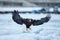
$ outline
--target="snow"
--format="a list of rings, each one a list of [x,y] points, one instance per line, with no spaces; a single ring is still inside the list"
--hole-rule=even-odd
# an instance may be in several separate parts
[[[35,26],[31,25],[31,30],[28,31],[28,33],[25,29],[25,25],[24,24],[22,25],[16,24],[12,19],[12,15],[10,14],[0,14],[0,40],[60,40],[60,15],[56,14],[51,14],[51,18],[49,22],[42,24],[44,25]],[[48,14],[33,14],[35,13],[30,14],[26,13],[28,14],[21,14],[20,13],[21,17],[26,18],[30,18],[35,19],[38,20],[36,19],[41,19],[41,18],[46,16]]]
[[[3,9],[1,10],[0,11],[9,11],[7,10],[11,11],[15,10],[24,11],[28,11],[39,10],[43,8],[41,7],[0,7],[0,9]]]

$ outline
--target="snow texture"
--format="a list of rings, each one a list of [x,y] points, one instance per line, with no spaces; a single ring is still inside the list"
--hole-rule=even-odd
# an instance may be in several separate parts
[[[51,18],[49,22],[42,24],[44,25],[35,26],[31,25],[31,30],[29,30],[28,33],[25,29],[25,25],[23,24],[24,25],[20,25],[16,23],[12,20],[12,15],[10,14],[2,14],[4,15],[0,14],[0,40],[60,40],[60,15],[56,14],[51,14]],[[34,13],[30,14],[26,13],[28,14],[21,14],[20,13],[21,17],[26,18],[38,19],[42,19],[41,18],[46,16],[48,14],[32,14]]]

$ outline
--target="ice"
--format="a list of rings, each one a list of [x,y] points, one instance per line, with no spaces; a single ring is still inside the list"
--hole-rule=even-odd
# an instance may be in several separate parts
[[[0,9],[3,9],[1,10],[0,11],[11,11],[15,10],[24,11],[28,11],[39,10],[43,8],[41,7],[0,7]]]
[[[23,24],[24,25],[20,25],[16,23],[12,20],[12,15],[10,14],[0,14],[0,40],[60,40],[60,15],[56,14],[51,14],[51,18],[49,22],[42,24],[44,25],[35,26],[31,25],[31,29],[28,33],[25,29],[25,25]],[[41,18],[46,16],[48,14],[33,14],[35,13],[30,14],[26,13],[28,14],[21,14],[19,15],[24,18],[28,18],[37,19],[35,20],[40,19],[41,19]]]

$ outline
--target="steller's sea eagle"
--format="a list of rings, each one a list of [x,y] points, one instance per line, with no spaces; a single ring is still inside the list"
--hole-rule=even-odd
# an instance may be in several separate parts
[[[45,17],[40,19],[40,20],[28,19],[29,18],[25,19],[21,17],[20,16],[18,12],[19,11],[14,10],[14,12],[12,14],[12,18],[14,21],[15,22],[18,24],[22,25],[23,24],[27,25],[26,26],[26,30],[31,29],[30,26],[33,25],[33,26],[38,25],[42,25],[44,23],[48,22],[50,20],[51,16],[49,15],[48,15]]]

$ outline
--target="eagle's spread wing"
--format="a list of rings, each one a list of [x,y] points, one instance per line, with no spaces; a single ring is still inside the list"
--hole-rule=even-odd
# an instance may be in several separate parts
[[[22,24],[20,25],[24,24],[25,19],[20,16],[18,12],[19,11],[14,10],[14,12],[12,14],[12,18],[14,21],[15,22],[18,24]]]
[[[35,20],[31,19],[32,22],[29,23],[26,21],[27,20],[21,17],[20,16],[18,12],[16,11],[14,11],[13,14],[12,19],[13,17],[13,20],[18,24],[19,24],[23,25],[21,24],[32,25],[30,24],[35,25],[40,25],[46,22],[48,22],[51,16],[49,15],[48,14],[45,18],[41,18],[41,20]]]
[[[14,21],[18,24],[22,24],[21,25],[23,24],[23,19],[18,15],[12,17]]]
[[[49,21],[51,17],[52,16],[48,15],[44,18],[41,18],[41,20],[33,20],[32,25],[40,25],[44,23]]]

